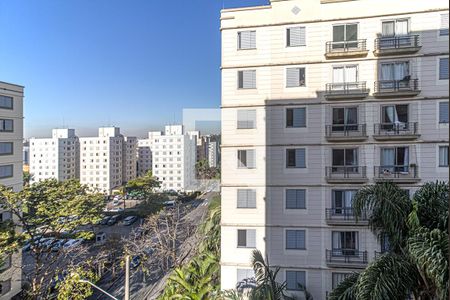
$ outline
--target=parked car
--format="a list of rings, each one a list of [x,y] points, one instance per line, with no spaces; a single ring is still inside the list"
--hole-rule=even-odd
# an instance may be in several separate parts
[[[113,208],[108,211],[112,212],[120,212],[124,210],[122,207],[115,207],[117,208]]]
[[[137,268],[140,264],[141,260],[139,256],[133,256],[130,262],[130,266],[132,269]]]
[[[52,246],[56,241],[56,239],[52,237],[51,238],[47,238],[42,244],[42,248],[44,249],[48,249],[52,247]]]
[[[70,248],[76,247],[80,245],[81,245],[81,243],[85,240],[81,239],[71,239],[67,241],[63,246],[63,248],[67,249]]]
[[[173,200],[169,201],[162,202],[164,203],[162,204],[166,207],[174,207],[175,205],[175,201]]]
[[[120,215],[115,215],[113,216],[108,220],[107,225],[110,226],[111,226],[117,223],[120,217]]]
[[[121,201],[118,199],[114,199],[112,204],[115,206],[119,205]]]
[[[51,251],[54,252],[56,252],[60,250],[67,241],[66,239],[60,239],[53,243],[52,248],[51,246]]]
[[[107,216],[103,218],[99,223],[101,225],[107,225],[107,224],[111,217],[109,216]]]
[[[125,218],[123,222],[124,225],[127,226],[131,225],[132,224],[137,221],[138,217],[136,216],[129,216]]]

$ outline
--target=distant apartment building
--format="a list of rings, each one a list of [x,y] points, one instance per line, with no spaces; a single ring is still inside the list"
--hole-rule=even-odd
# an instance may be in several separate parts
[[[219,146],[217,141],[210,141],[208,145],[208,161],[209,167],[214,167],[215,169],[218,165],[219,153],[218,148]]]
[[[120,129],[116,127],[101,127],[99,131],[98,137],[86,137],[80,138],[80,182],[89,186],[94,190],[107,194],[111,193],[113,189],[119,187],[127,181],[134,178],[137,174],[132,169],[136,162],[137,150],[136,138],[125,137],[120,134]]]
[[[62,181],[72,179],[79,178],[79,140],[75,133],[75,129],[52,129],[52,138],[30,138],[29,142],[30,152],[30,165],[31,183],[38,182],[47,179],[53,178]]]
[[[189,189],[195,179],[196,147],[197,133],[185,133],[182,125],[167,125],[164,133],[159,131],[149,132],[149,138],[145,139],[139,140],[138,169],[138,173],[142,174],[151,169],[153,173],[161,183],[161,190],[169,190],[184,191]]]
[[[379,240],[367,227],[367,220],[355,220],[352,209],[352,198],[363,185],[390,179],[411,194],[427,181],[448,180],[449,105],[449,51],[448,2],[441,0],[432,1],[344,0],[271,0],[269,5],[246,8],[224,9],[221,14],[222,54],[222,172],[221,268],[222,289],[233,289],[241,280],[254,276],[250,261],[252,249],[260,249],[272,265],[281,267],[278,280],[286,281],[288,294],[301,296],[299,283],[305,286],[315,299],[326,299],[328,293],[352,272],[359,271],[375,259],[377,254],[388,250],[388,242]]]
[[[10,83],[0,82],[0,184],[12,188],[13,191],[21,191],[23,184],[22,170],[23,166],[23,107],[24,87]],[[9,256],[3,257],[5,262],[0,267],[0,299],[10,299],[18,294],[21,290],[21,277],[22,273],[21,264],[22,258],[20,252]],[[0,208],[0,221],[4,221],[12,218],[11,213]]]

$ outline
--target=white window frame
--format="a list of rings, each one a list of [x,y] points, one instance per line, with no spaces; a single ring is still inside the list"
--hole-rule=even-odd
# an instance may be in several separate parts
[[[449,123],[440,123],[439,115],[440,113],[440,103],[443,102],[449,102],[449,108],[450,106],[450,100],[447,100],[443,101],[436,101],[436,128],[441,128],[448,129],[449,127]],[[450,114],[450,112],[448,113]],[[450,119],[450,115],[449,116]]]
[[[295,105],[292,105],[288,106],[282,107],[282,115],[283,127],[282,127],[284,132],[290,132],[294,131],[305,132],[308,130],[309,112],[309,105],[301,105],[293,106]],[[306,126],[304,127],[287,127],[287,110],[290,109],[295,109],[298,108],[304,108],[305,110]]]
[[[287,92],[294,92],[307,91],[310,85],[308,73],[309,73],[309,66],[307,65],[291,65],[283,68],[284,75],[283,73],[284,81],[283,83],[284,87],[284,91]],[[288,87],[287,82],[287,69],[292,69],[295,68],[302,68],[304,69],[305,77],[305,82],[304,86],[300,86]],[[298,47],[294,47],[292,48],[296,48]]]
[[[307,44],[307,37],[308,33],[307,30],[307,26],[301,25],[291,25],[285,27],[284,30],[285,41],[284,42],[285,48],[290,49],[290,48],[297,49],[306,48]],[[305,45],[291,46],[290,44],[288,47],[288,40],[289,42],[287,35],[288,30],[294,28],[304,28],[305,32]]]
[[[440,33],[443,28],[441,28],[441,16],[445,14],[446,13],[439,12],[438,15],[437,19],[436,17],[438,24],[437,22],[437,26],[439,29],[437,31],[437,36],[438,40],[443,41],[445,41],[449,39],[449,35],[441,35]],[[446,12],[447,14],[449,13],[447,12]]]
[[[286,271],[299,272],[304,272],[305,274],[305,285],[304,285],[307,290],[308,288],[308,270],[296,268],[291,268],[293,269],[288,268],[290,269],[284,269],[283,275],[285,283],[287,279],[286,272]],[[286,286],[286,291],[289,293],[302,293],[302,290],[289,290]]]
[[[443,55],[444,56],[440,56],[436,57],[436,84],[439,85],[448,85],[449,79],[440,79],[440,59],[445,58],[449,58],[449,56]]]
[[[309,244],[308,246],[309,235],[308,228],[302,227],[287,227],[283,228],[283,251],[285,255],[290,255],[295,254],[302,255],[306,255],[308,254]],[[305,233],[305,249],[287,249],[287,240],[286,235],[288,230],[303,230]]]
[[[287,213],[292,212],[297,213],[301,211],[302,212],[304,212],[308,210],[308,188],[304,187],[285,187],[287,188],[283,188],[283,204],[284,212]],[[305,208],[288,208],[286,207],[287,195],[287,190],[304,190],[305,192]]]
[[[436,171],[439,173],[446,173],[448,174],[449,167],[440,166],[439,164],[440,156],[439,158],[440,147],[446,146],[449,147],[449,144],[437,144],[436,149]],[[450,147],[449,150],[450,152]]]

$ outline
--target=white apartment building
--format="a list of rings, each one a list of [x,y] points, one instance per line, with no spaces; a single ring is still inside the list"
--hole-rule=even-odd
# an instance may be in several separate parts
[[[161,183],[161,189],[165,190],[188,191],[194,182],[195,178],[196,148],[196,136],[185,133],[182,125],[169,125],[165,127],[164,135],[160,132],[149,132],[149,138],[151,139],[152,167],[153,173]]]
[[[10,83],[0,82],[0,184],[11,188],[15,191],[21,191],[23,184],[22,172],[23,158],[23,107],[24,87]],[[6,262],[0,268],[0,299],[10,299],[16,295],[21,291],[21,277],[22,273],[21,266],[22,257],[20,252],[4,258]],[[0,221],[11,219],[11,213],[0,208]]]
[[[29,158],[30,164],[30,173],[32,176],[31,183],[38,182],[47,179],[54,178],[60,181],[77,178],[79,178],[79,141],[74,129],[52,129],[52,138],[30,138],[29,142],[30,152]]]
[[[218,165],[219,155],[219,146],[217,141],[210,141],[208,144],[208,161],[209,167],[214,167],[215,169]]]
[[[154,142],[156,138],[162,135],[162,132],[158,131],[153,131],[148,133],[148,139],[138,139],[138,176],[142,176],[152,169],[152,150]]]
[[[120,134],[120,129],[116,127],[101,127],[99,131],[98,137],[86,137],[80,138],[80,182],[89,186],[94,190],[107,194],[111,193],[113,189],[119,187],[128,180],[133,179],[136,173],[130,169],[135,165],[137,152],[137,144],[135,138],[125,137]]]
[[[280,266],[279,281],[286,281],[288,293],[301,295],[297,282],[305,285],[315,299],[326,299],[326,294],[351,272],[360,270],[373,260],[378,252],[386,251],[386,244],[378,241],[368,228],[366,221],[355,222],[352,212],[352,196],[362,186],[386,179],[391,180],[412,193],[427,181],[448,180],[449,102],[449,55],[448,2],[443,0],[422,1],[354,0],[271,0],[269,5],[248,8],[224,9],[221,14],[222,54],[222,237],[221,269],[222,289],[234,289],[237,282],[254,275],[250,263],[251,251],[256,248],[268,256],[271,265]]]

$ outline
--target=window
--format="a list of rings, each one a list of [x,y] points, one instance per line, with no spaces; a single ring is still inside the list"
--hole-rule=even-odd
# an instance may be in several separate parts
[[[306,40],[305,27],[289,27],[291,28],[287,28],[287,47],[291,47],[306,46]]]
[[[441,24],[439,34],[441,36],[448,36],[449,34],[449,15],[448,13],[446,14],[441,14]]]
[[[339,25],[333,25],[333,50],[347,48],[357,48],[358,44],[357,40],[358,38],[358,24],[343,24]]]
[[[287,68],[286,86],[289,88],[290,87],[304,87],[305,85],[305,68]]]
[[[409,20],[407,19],[400,19],[396,20],[384,21],[382,23],[382,37],[404,36],[409,34]]]
[[[246,229],[244,230],[237,230],[238,236],[238,242],[237,246],[240,248],[256,248],[256,230],[254,229]]]
[[[255,168],[255,150],[238,150],[238,168],[245,168],[250,169]]]
[[[13,142],[0,142],[0,155],[8,155],[13,154]]]
[[[9,119],[0,119],[0,132],[13,132],[13,120]]]
[[[332,241],[333,255],[355,255],[357,250],[359,249],[358,238],[358,232],[354,231],[346,231],[342,232],[332,231]]]
[[[335,89],[341,88],[342,90],[344,87],[344,83],[348,83],[346,84],[353,83],[355,88],[359,87],[354,83],[358,83],[358,66],[356,65],[347,65],[345,66],[339,66],[333,67],[333,84],[335,87]],[[341,83],[341,85],[338,84]]]
[[[439,149],[439,167],[447,167],[449,166],[448,162],[449,158],[449,146],[440,146]]]
[[[333,272],[332,275],[332,289],[335,289],[340,283],[351,275],[351,273],[339,273]]]
[[[237,128],[240,129],[252,129],[256,128],[256,110],[238,110],[237,113]]]
[[[332,111],[332,121],[333,125],[331,130],[335,132],[340,131],[354,131],[358,130],[358,111],[357,107],[343,107],[339,108],[335,107]]]
[[[238,283],[246,279],[254,279],[255,276],[254,271],[253,269],[237,269],[237,281]]]
[[[286,209],[306,209],[306,190],[302,189],[287,189],[286,192]]]
[[[409,86],[410,74],[410,67],[409,62],[394,62],[392,63],[382,63],[381,65],[380,80],[382,81],[381,88],[394,88],[392,81],[406,81],[399,87],[405,87]]]
[[[409,147],[391,147],[387,148],[381,148],[381,171],[385,173],[409,172]]]
[[[13,109],[13,99],[12,97],[0,95],[0,108],[7,109]]]
[[[295,128],[306,127],[306,108],[288,108],[286,111],[286,127],[289,128]]]
[[[238,88],[241,89],[255,89],[256,87],[256,70],[244,70],[242,71],[238,71]]]
[[[332,205],[333,213],[337,215],[352,213],[352,205],[353,199],[357,191],[355,190],[333,190],[332,193]]]
[[[0,296],[2,296],[10,292],[11,288],[11,281],[10,279],[5,281],[0,281]]]
[[[286,249],[291,250],[304,250],[306,249],[305,242],[305,230],[286,230]]]
[[[385,105],[387,106],[382,106],[382,114],[381,118],[383,124],[390,124],[407,123],[408,121],[408,105]]]
[[[287,149],[286,152],[286,158],[287,168],[306,168],[306,164],[305,149],[301,148],[299,149]]]
[[[449,78],[449,59],[448,57],[446,58],[440,58],[439,61],[439,80],[448,80]]]
[[[13,177],[13,165],[4,165],[0,166],[0,178],[6,178]]]
[[[286,271],[286,289],[289,290],[299,291],[303,290],[306,285],[306,272],[304,271]]]
[[[237,208],[256,208],[256,190],[252,189],[238,189],[237,192]]]
[[[440,102],[439,105],[439,123],[449,123],[449,102]]]
[[[348,171],[352,171],[357,172],[358,160],[358,150],[355,148],[349,148],[347,149],[332,149],[332,158],[333,172],[337,172],[342,171],[342,166],[345,170],[345,168],[350,167]]]
[[[256,49],[256,31],[240,31],[242,32],[238,32],[238,49],[243,50],[252,49]]]

